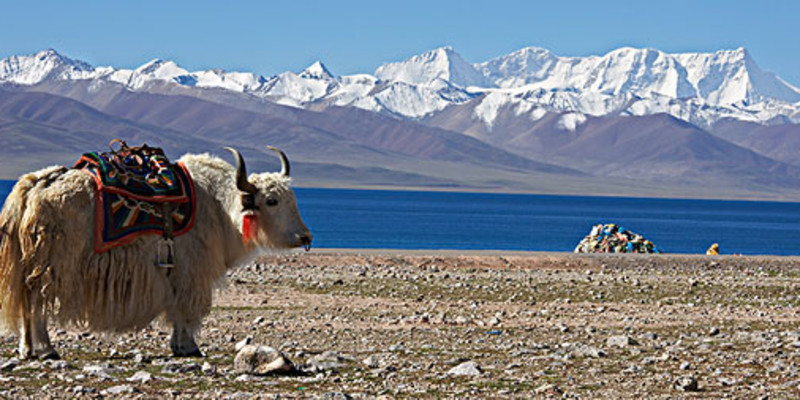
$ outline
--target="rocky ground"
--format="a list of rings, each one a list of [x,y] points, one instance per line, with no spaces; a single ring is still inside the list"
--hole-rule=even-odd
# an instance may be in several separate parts
[[[14,337],[7,337],[0,346],[0,396],[10,398],[79,397],[332,398],[520,398],[543,397],[590,398],[798,398],[800,386],[800,257],[717,257],[666,255],[588,255],[525,253],[400,252],[316,250],[310,253],[287,253],[265,257],[230,274],[227,287],[220,291],[198,342],[206,357],[181,359],[169,358],[167,329],[159,326],[115,337],[105,337],[71,328],[53,327],[51,332],[63,359],[58,361],[16,361]]]

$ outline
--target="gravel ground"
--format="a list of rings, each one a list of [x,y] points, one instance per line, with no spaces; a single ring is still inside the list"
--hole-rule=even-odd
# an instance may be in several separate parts
[[[51,327],[52,335],[63,361],[15,361],[15,337],[6,337],[0,345],[0,396],[10,398],[84,397],[323,398],[524,398],[549,397],[586,398],[798,398],[800,390],[800,257],[714,257],[679,255],[575,255],[566,253],[428,252],[316,250],[310,253],[285,253],[262,257],[256,263],[231,272],[226,287],[220,290],[198,341],[205,358],[169,358],[168,330],[157,324],[146,330],[108,337],[68,327]],[[272,347],[270,359],[255,361],[256,371],[234,362],[238,348],[247,343]],[[283,372],[265,372],[264,364],[281,355]]]

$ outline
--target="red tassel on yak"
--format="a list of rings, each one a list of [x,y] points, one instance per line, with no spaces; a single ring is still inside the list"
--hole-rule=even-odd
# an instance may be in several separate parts
[[[247,244],[251,243],[255,238],[257,232],[258,226],[258,219],[256,214],[252,212],[246,212],[243,216],[243,223],[242,227],[243,243]]]

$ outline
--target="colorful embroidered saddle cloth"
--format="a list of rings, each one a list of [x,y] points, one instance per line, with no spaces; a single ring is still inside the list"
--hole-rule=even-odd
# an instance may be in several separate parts
[[[122,141],[116,140],[111,143],[111,151],[86,153],[76,162],[74,168],[81,169],[93,178],[97,186],[96,194],[94,247],[97,254],[130,242],[145,234],[159,234],[167,237],[178,236],[189,231],[194,226],[195,202],[194,184],[183,163],[171,164],[160,148],[148,147],[146,144],[140,147],[129,147]],[[118,150],[113,149],[114,142],[121,144]],[[171,221],[165,220],[164,214],[170,214]]]

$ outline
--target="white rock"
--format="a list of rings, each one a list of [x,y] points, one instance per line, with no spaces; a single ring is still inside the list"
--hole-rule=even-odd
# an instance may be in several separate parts
[[[234,370],[239,373],[261,375],[273,373],[284,373],[291,372],[294,368],[293,364],[280,352],[273,348],[267,346],[245,345],[237,354],[234,360]]]
[[[152,380],[153,380],[152,374],[146,371],[139,371],[127,379],[127,381],[132,382],[146,383]]]
[[[120,385],[116,386],[110,387],[100,392],[105,395],[117,395],[135,393],[139,392],[138,389],[130,385]]]
[[[247,336],[246,338],[240,341],[235,344],[235,349],[238,353],[239,352],[246,346],[252,344],[253,340],[253,336]]]
[[[459,364],[458,366],[452,368],[447,372],[449,375],[460,376],[478,376],[483,373],[477,363],[473,361],[470,361]]]
[[[634,339],[626,335],[621,335],[617,336],[613,336],[608,338],[606,342],[608,346],[624,348],[629,346],[638,344]]]

